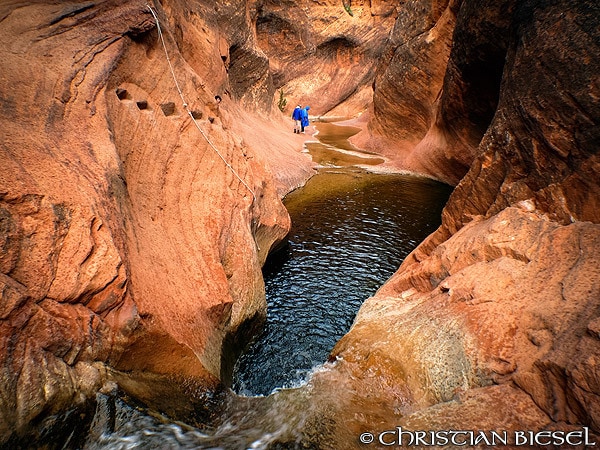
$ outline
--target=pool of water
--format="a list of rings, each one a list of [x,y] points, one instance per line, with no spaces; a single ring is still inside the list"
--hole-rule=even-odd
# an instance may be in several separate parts
[[[342,152],[334,164],[321,161],[323,169],[302,188],[288,195],[284,201],[294,222],[287,245],[269,258],[264,270],[268,307],[268,317],[263,333],[240,359],[235,369],[234,388],[241,396],[227,390],[219,401],[219,415],[200,429],[168,418],[130,403],[114,395],[98,395],[95,417],[86,436],[74,435],[85,444],[71,447],[89,450],[142,449],[224,449],[321,448],[318,441],[329,432],[326,425],[322,424],[323,410],[338,399],[338,382],[330,380],[321,397],[315,395],[308,384],[299,389],[277,389],[302,384],[313,370],[322,374],[329,373],[325,362],[332,347],[348,330],[362,302],[371,295],[393,274],[407,254],[439,224],[441,210],[452,188],[424,178],[400,175],[376,175],[355,167],[355,160]],[[329,137],[327,152],[334,152],[354,130],[347,127],[322,133],[321,139]],[[361,404],[356,403],[357,415],[362,411]]]
[[[287,246],[269,258],[264,270],[268,308],[267,322],[261,335],[241,357],[235,367],[233,389],[242,395],[267,395],[277,388],[296,386],[302,383],[313,368],[324,362],[334,345],[349,329],[362,302],[372,295],[397,269],[405,257],[429,234],[439,226],[441,211],[451,191],[450,186],[424,178],[407,175],[376,175],[351,166],[341,168],[323,169],[302,188],[288,195],[285,200],[293,223]],[[342,140],[351,130],[344,130],[333,138]],[[319,139],[330,137],[320,129]]]
[[[385,160],[379,156],[356,148],[347,139],[359,131],[358,127],[342,126],[330,123],[319,123],[316,125],[318,133],[318,141],[306,142],[306,148],[310,153],[313,161],[320,165],[325,167],[372,166],[385,162]]]

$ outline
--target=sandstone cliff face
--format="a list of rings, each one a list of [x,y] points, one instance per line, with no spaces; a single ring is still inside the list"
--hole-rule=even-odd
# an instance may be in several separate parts
[[[313,174],[311,162],[300,152],[301,136],[290,137],[290,126],[274,107],[278,89],[284,88],[290,104],[314,97],[313,112],[328,111],[352,96],[349,109],[363,108],[370,98],[370,79],[396,9],[391,1],[355,2],[348,14],[338,2],[281,3],[264,1],[188,2],[174,0],[152,4],[160,19],[171,61],[165,58],[155,21],[145,2],[4,2],[0,10],[3,65],[1,95],[3,136],[0,179],[2,310],[0,437],[25,430],[28,424],[63,408],[86,401],[106,380],[115,380],[130,393],[150,403],[175,395],[164,384],[176,385],[191,405],[203,402],[203,392],[213,390],[230,370],[234,349],[247,340],[266,313],[260,267],[271,247],[286,234],[290,221],[278,198]],[[358,79],[348,68],[356,64],[361,67]],[[168,411],[173,406],[168,400],[159,406]],[[315,79],[317,73],[328,74],[328,80]]]
[[[272,95],[257,80],[238,93],[234,74],[229,78],[221,55],[224,41],[233,46],[253,35],[240,1],[229,5],[227,27],[213,27],[214,16],[201,14],[210,7],[200,2],[184,7],[176,2],[157,7],[174,71],[189,108],[208,140],[204,138],[183,108],[158,37],[156,24],[145,2],[104,2],[76,3],[4,2],[0,8],[2,55],[0,98],[3,139],[0,148],[0,344],[0,441],[25,430],[29,424],[62,409],[86,401],[107,380],[114,379],[140,399],[152,401],[165,392],[151,391],[165,382],[188,397],[190,404],[202,402],[203,391],[214,389],[228,369],[234,342],[244,340],[265,314],[264,290],[260,269],[271,246],[286,235],[290,221],[277,195],[310,175],[310,162],[295,149],[297,142],[274,146],[283,124],[267,115],[253,119],[227,95],[252,103],[271,103]],[[267,154],[287,162],[275,184],[264,158]],[[272,137],[263,137],[256,131],[240,135],[252,126],[269,127]],[[214,103],[216,93],[224,97],[221,104]],[[215,152],[216,148],[229,163],[230,169]],[[181,32],[193,38],[181,40]]]
[[[507,54],[501,82],[496,81],[497,70],[483,74],[478,86],[499,86],[497,107],[477,149],[479,154],[465,178],[457,186],[443,214],[443,226],[408,257],[394,277],[364,304],[351,330],[335,348],[333,355],[339,358],[332,372],[324,377],[341,378],[348,384],[347,404],[358,403],[368,413],[361,419],[347,417],[356,434],[380,422],[382,431],[400,425],[415,429],[552,429],[588,425],[599,432],[598,356],[600,349],[597,327],[600,296],[598,148],[600,105],[597,71],[599,59],[598,5],[594,2],[530,2],[498,7],[511,11],[508,41],[498,44]],[[450,63],[444,84],[446,102],[439,118],[449,117],[452,105],[476,87],[473,81],[456,80],[457,72],[468,73],[467,66]],[[490,92],[474,105],[462,104],[456,116],[457,129],[482,129],[475,121],[464,121],[470,111],[488,111],[494,96]],[[457,21],[453,53],[476,54],[485,38],[458,41],[469,33]],[[463,1],[458,16],[466,9],[471,23],[484,23],[482,18],[473,17],[478,2]],[[500,24],[488,30],[493,35],[507,24],[504,16]],[[462,134],[463,142],[476,142],[476,134]],[[478,14],[488,17],[484,9]]]
[[[452,35],[456,24],[460,1],[435,1],[411,0],[404,3],[401,7],[380,62],[373,85],[373,104],[360,120],[366,130],[351,140],[360,147],[384,154],[391,160],[394,165],[412,169],[421,173],[428,173],[424,166],[408,165],[407,160],[411,153],[435,122],[437,105],[440,101],[444,77],[452,44]]]
[[[505,63],[512,16],[515,6],[514,1],[504,1],[491,5],[480,2],[467,2],[461,5],[456,20],[456,25],[452,40],[452,45],[438,98],[434,104],[433,115],[427,125],[427,131],[424,136],[411,151],[403,163],[408,167],[432,175],[451,184],[456,184],[466,173],[474,159],[478,154],[478,146],[496,111],[500,89],[500,83]]]
[[[403,4],[384,55],[383,63],[378,69],[374,85],[374,106],[363,119],[367,131],[353,139],[357,145],[386,154],[394,165],[436,178],[454,185],[464,176],[478,152],[477,148],[496,111],[501,78],[506,57],[512,15],[515,2],[511,0],[494,3],[451,1],[428,2],[414,0]]]
[[[312,115],[336,115],[342,117],[359,113],[370,104],[372,95],[371,84],[389,33],[396,15],[397,3],[389,0],[347,2],[348,8],[344,9],[343,2],[337,0],[315,1],[311,0],[293,1],[268,1],[252,1],[250,12],[256,21],[256,36],[258,48],[267,56],[274,87],[283,91],[288,101],[290,115],[295,104],[310,105]]]
[[[598,6],[593,2],[500,1],[492,5],[475,0],[335,2],[169,1],[154,5],[161,20],[172,64],[192,117],[248,187],[223,162],[186,113],[173,82],[152,15],[144,2],[30,3],[5,1],[0,8],[1,76],[0,217],[0,440],[65,407],[83,402],[108,380],[115,380],[130,393],[171,413],[169,397],[186,396],[179,418],[202,406],[230,368],[232,350],[265,315],[260,267],[272,245],[284,236],[290,224],[278,197],[311,174],[310,163],[297,152],[301,144],[273,106],[281,88],[291,105],[308,102],[316,114],[351,115],[368,105],[368,136],[357,139],[391,158],[394,163],[458,184],[444,215],[442,227],[408,258],[398,272],[362,309],[351,332],[335,347],[333,368],[315,377],[310,395],[319,403],[318,421],[335,443],[351,449],[361,431],[407,426],[416,429],[538,429],[588,424],[599,433],[597,370],[600,296],[598,150],[600,112]],[[395,22],[387,49],[383,42]]]

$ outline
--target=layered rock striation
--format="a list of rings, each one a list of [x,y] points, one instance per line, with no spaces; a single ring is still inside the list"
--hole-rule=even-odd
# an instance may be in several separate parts
[[[229,76],[221,55],[224,41],[235,48],[253,34],[239,1],[229,5],[230,22],[214,27],[214,15],[203,15],[210,5],[169,3],[153,5],[162,23],[163,36],[170,60],[165,57],[156,23],[146,2],[4,2],[0,8],[2,60],[0,96],[2,136],[0,182],[0,442],[20,434],[58,412],[86,402],[108,381],[115,381],[131,395],[181,417],[207,407],[205,393],[216,390],[229,371],[238,343],[247,341],[266,314],[261,267],[271,247],[286,235],[290,222],[279,196],[312,173],[311,165],[294,142],[277,144],[277,135],[285,133],[281,120],[268,116],[273,92],[263,88],[260,80],[252,80],[241,95],[236,89],[236,76]],[[253,89],[263,97],[246,102],[254,109],[244,108],[234,99],[252,96]],[[276,181],[265,158],[282,162]],[[244,132],[256,125],[265,129]],[[263,114],[254,115],[261,102]]]
[[[269,250],[288,233],[289,218],[278,198],[313,175],[312,163],[301,152],[302,137],[290,137],[291,124],[275,109],[278,92],[283,88],[290,102],[316,98],[312,111],[327,111],[359,92],[364,93],[351,109],[362,108],[370,98],[369,85],[384,38],[394,18],[395,7],[388,1],[356,3],[347,11],[338,2],[290,4],[258,1],[192,2],[172,1],[150,3],[161,24],[162,37],[147,2],[5,2],[0,9],[2,56],[1,119],[3,132],[0,181],[0,228],[2,296],[0,370],[0,440],[27,432],[29,426],[69,407],[87,402],[100,387],[113,380],[132,396],[179,418],[212,408],[206,399],[228,379],[235,354],[248,340],[265,316],[264,289],[260,270]],[[360,78],[347,69],[353,63],[361,66]]]
[[[407,258],[396,274],[362,307],[350,332],[339,342],[333,352],[334,367],[328,377],[347,386],[346,406],[358,403],[366,414],[347,418],[341,421],[357,435],[378,423],[381,431],[400,426],[414,430],[574,430],[588,425],[597,434],[599,419],[598,355],[600,350],[597,326],[600,303],[600,208],[598,144],[600,140],[600,102],[597,72],[599,61],[598,5],[593,2],[505,2],[490,9],[479,8],[478,1],[461,2],[435,132],[452,125],[453,141],[460,148],[477,145],[472,166],[457,186],[443,214],[443,225]],[[499,61],[490,61],[487,71],[477,67],[484,59],[505,54],[505,63],[499,72]],[[487,21],[491,14],[502,19],[493,26],[472,28]],[[503,41],[493,41],[498,29],[511,30]],[[474,29],[489,35],[466,39]],[[498,90],[470,96],[494,86]],[[473,56],[458,60],[458,54]]]
[[[299,151],[302,142],[275,107],[281,91],[290,105],[309,103],[316,113],[347,116],[369,107],[361,119],[366,131],[355,142],[387,155],[393,166],[407,168],[458,185],[443,214],[443,225],[411,254],[391,280],[364,304],[350,332],[335,347],[330,368],[319,373],[298,396],[319,405],[302,417],[321,431],[308,439],[324,448],[353,448],[361,432],[394,429],[577,429],[585,425],[600,433],[598,372],[600,299],[598,146],[600,111],[598,7],[594,1],[500,1],[490,5],[477,0],[335,2],[207,1],[154,3],[170,58],[166,59],[155,20],[146,2],[4,2],[0,8],[2,144],[0,148],[0,443],[32,430],[51,427],[53,414],[84,403],[115,382],[132,396],[174,417],[193,420],[219,406],[213,396],[227,379],[235,354],[265,317],[264,291],[260,269],[270,249],[288,233],[289,219],[278,198],[312,174],[311,163]]]
[[[400,10],[373,84],[373,105],[359,122],[366,131],[352,139],[357,145],[384,154],[390,158],[391,165],[433,177],[454,185],[464,176],[478,153],[478,146],[496,111],[501,79],[505,62],[514,5],[511,1],[488,4],[448,0],[430,2],[412,0],[405,3]]]
[[[275,89],[283,92],[288,102],[290,114],[296,104],[311,105],[311,114],[344,117],[356,115],[366,108],[372,101],[371,85],[385,47],[386,39],[394,22],[398,5],[390,0],[342,2],[338,0],[315,1],[311,0],[294,1],[293,0],[252,2],[250,12],[256,21],[256,36],[258,48],[267,56],[269,68]]]

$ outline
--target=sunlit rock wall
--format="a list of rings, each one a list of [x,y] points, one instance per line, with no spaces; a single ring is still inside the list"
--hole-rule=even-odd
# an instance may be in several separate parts
[[[131,394],[168,412],[176,390],[187,400],[183,413],[204,405],[204,392],[214,390],[231,369],[231,359],[238,343],[246,341],[265,315],[264,287],[260,270],[269,249],[286,235],[290,222],[278,196],[311,174],[310,162],[300,153],[298,143],[277,141],[289,132],[278,116],[270,117],[273,91],[263,79],[245,81],[231,65],[246,64],[242,45],[254,34],[240,1],[219,12],[231,20],[219,21],[213,6],[199,2],[153,4],[161,22],[171,64],[190,114],[185,109],[169,68],[153,17],[145,1],[98,1],[81,3],[5,2],[0,7],[1,76],[0,94],[2,139],[0,154],[0,442],[59,411],[84,403],[108,380],[115,380]],[[286,161],[275,182],[270,169],[280,161]],[[207,140],[191,120],[193,115]]]
[[[344,8],[344,2],[337,0],[316,1],[312,0],[286,1],[252,1],[250,13],[256,22],[256,36],[258,47],[266,55],[274,86],[278,93],[282,91],[289,105],[287,111],[289,115],[297,104],[310,105],[312,115],[351,116],[363,111],[372,101],[372,82],[388,37],[396,16],[397,3],[388,0],[347,2],[348,7]]]

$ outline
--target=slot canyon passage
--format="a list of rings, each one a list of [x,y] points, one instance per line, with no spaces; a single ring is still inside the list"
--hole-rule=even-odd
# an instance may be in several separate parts
[[[504,447],[581,448],[600,439],[600,198],[600,4],[594,0],[500,0],[494,3],[477,0],[306,0],[4,1],[0,5],[0,293],[0,447],[5,448],[288,448],[341,449],[408,446],[418,430],[426,432],[419,446],[489,448],[490,432],[507,433]],[[238,397],[228,386],[239,353],[260,331],[267,315],[262,268],[270,252],[285,243],[292,224],[281,199],[311,178],[318,166],[303,150],[311,134],[292,134],[291,111],[296,104],[310,105],[311,117],[343,118],[362,131],[351,138],[352,145],[381,159],[374,172],[411,172],[455,186],[441,216],[441,223],[361,306],[351,326],[305,385],[261,397]],[[465,430],[457,441],[448,431]],[[142,436],[134,444],[127,433]]]

